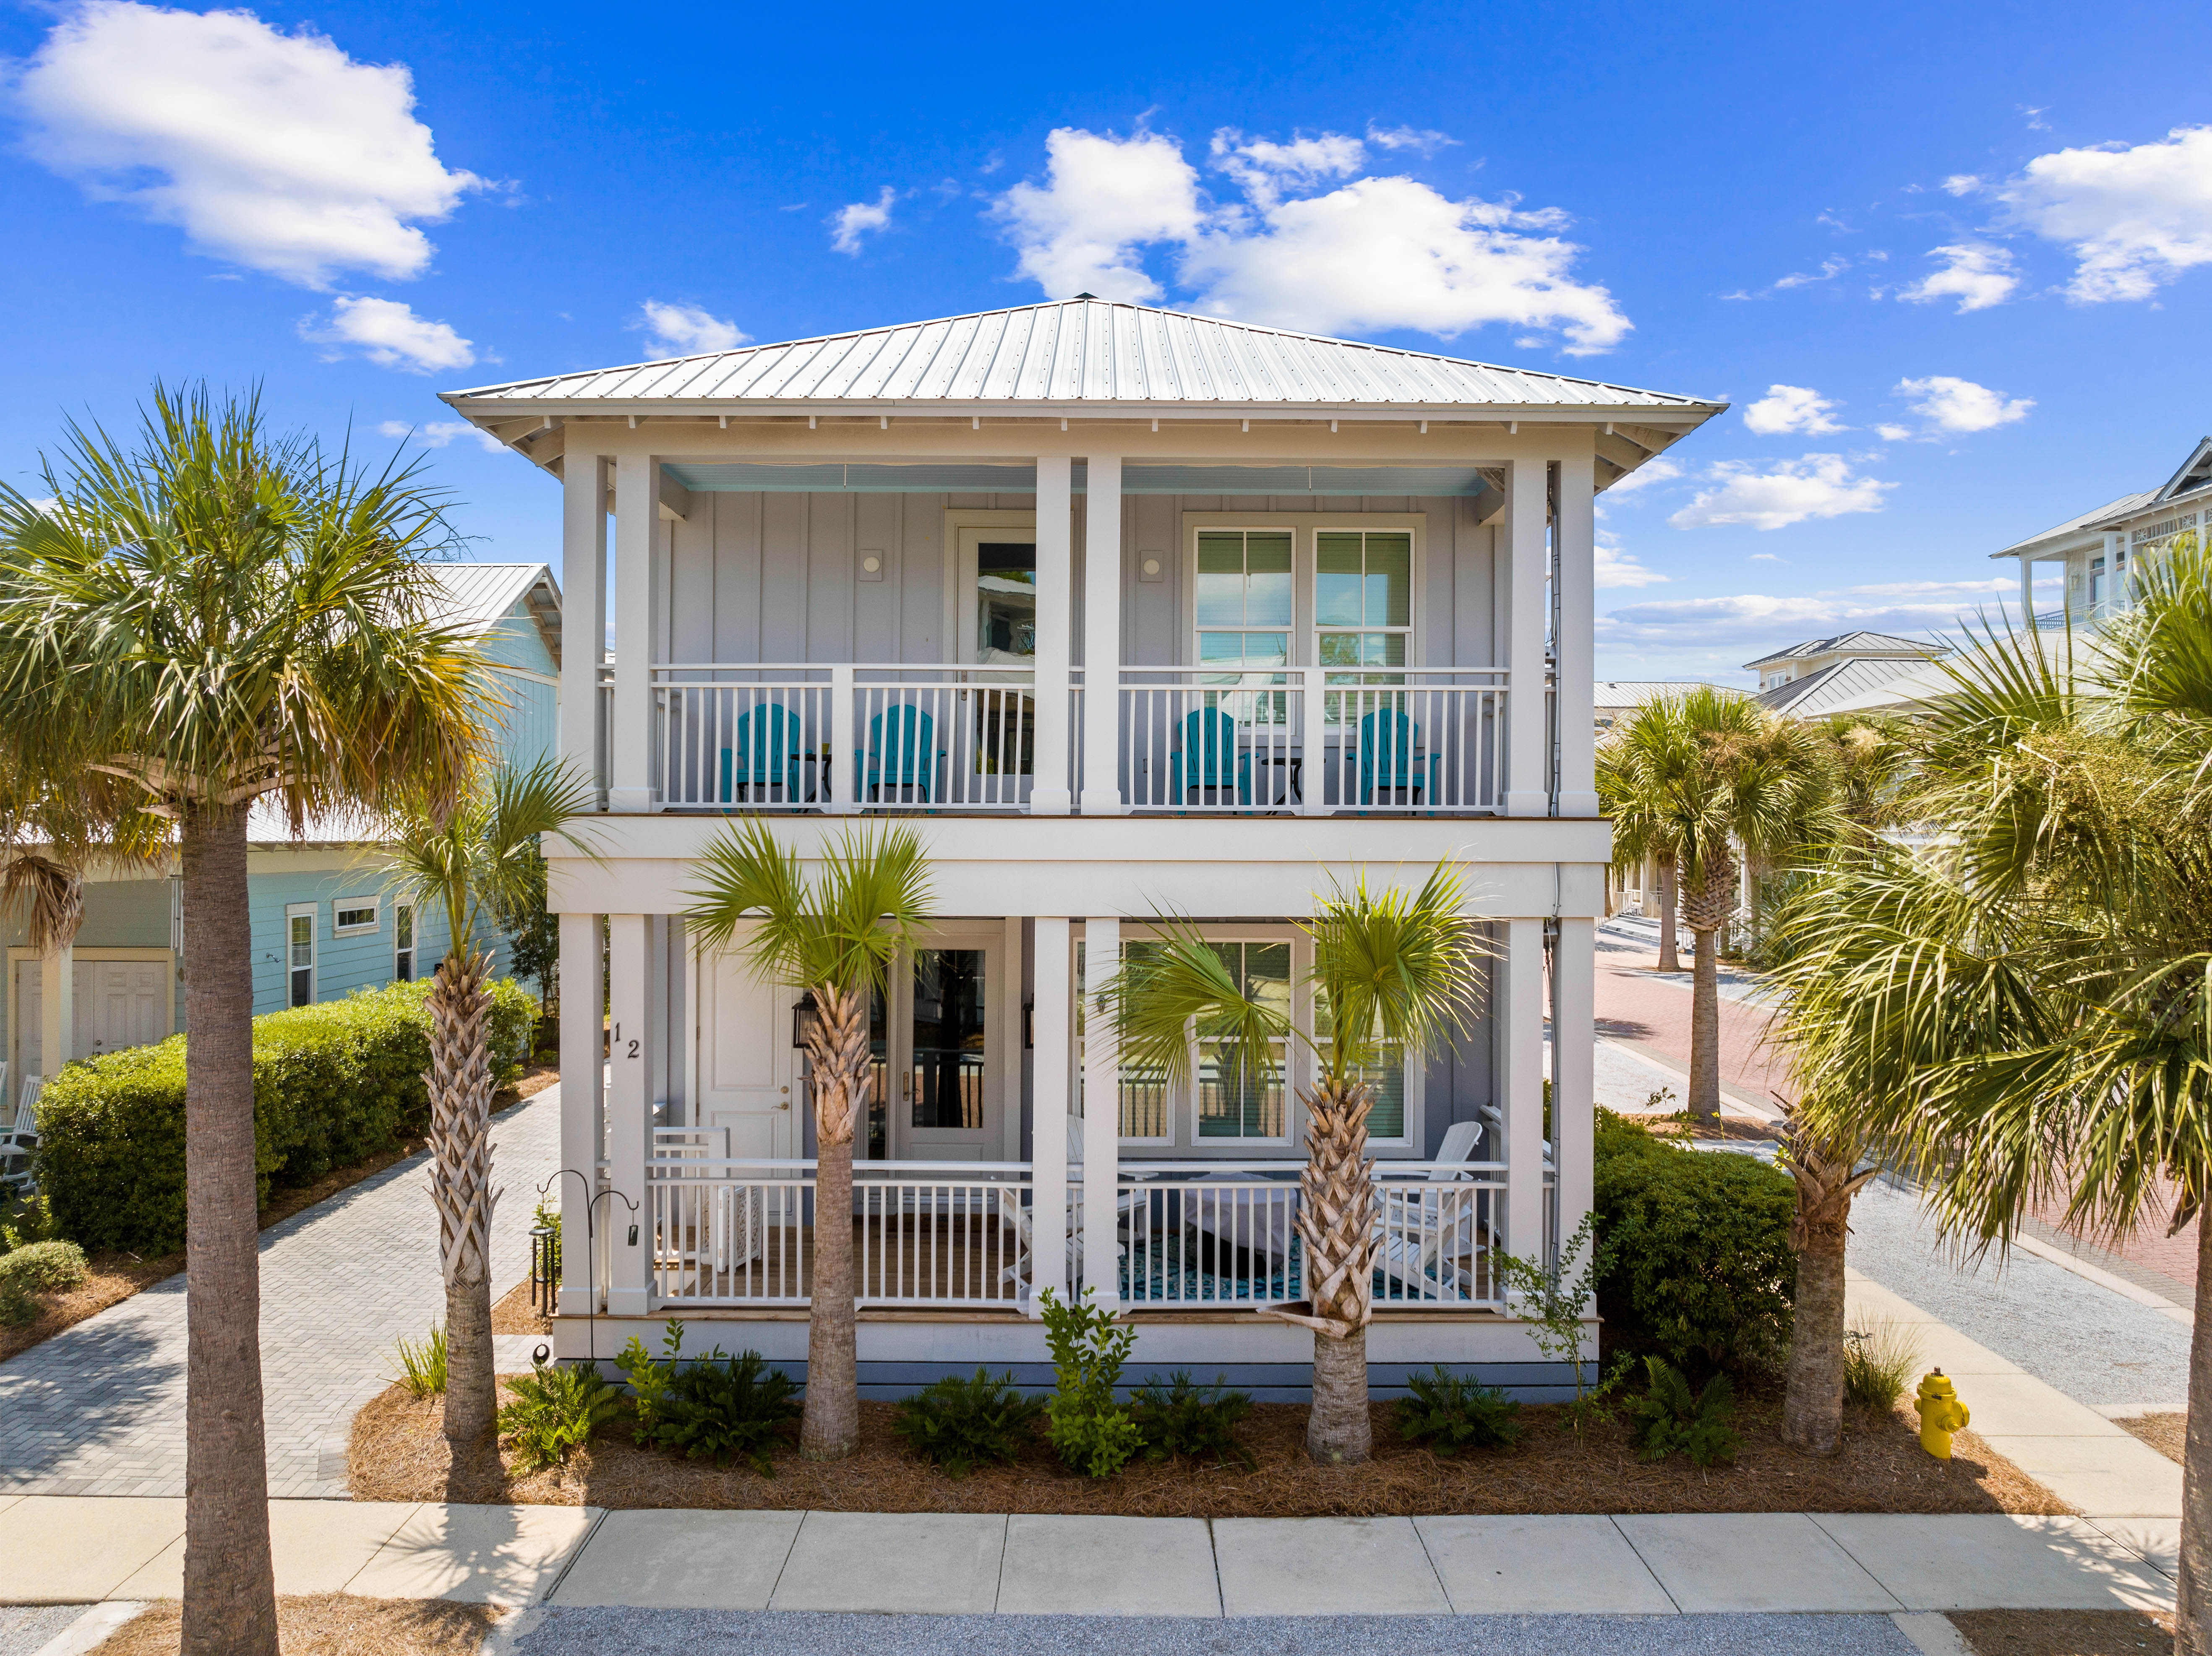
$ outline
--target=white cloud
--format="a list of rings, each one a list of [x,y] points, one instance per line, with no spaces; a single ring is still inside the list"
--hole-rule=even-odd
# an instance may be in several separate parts
[[[318,289],[349,270],[398,280],[422,275],[435,250],[417,225],[445,220],[465,193],[486,181],[438,161],[429,129],[415,118],[412,78],[404,65],[359,64],[312,27],[283,34],[245,10],[180,11],[113,0],[95,0],[69,13],[15,76],[12,100],[28,124],[25,145],[33,157],[100,198],[125,202],[154,220],[179,227],[198,251]]]
[[[1606,531],[1599,531],[1595,540],[1595,584],[1597,588],[1634,588],[1667,582],[1670,578],[1640,563],[1635,555],[1622,549],[1616,536]]]
[[[2165,139],[2130,147],[2112,145],[2063,149],[2033,159],[2018,176],[1994,191],[2014,219],[2048,240],[2067,246],[2078,261],[2068,296],[2083,302],[2144,299],[2191,267],[2212,262],[2212,125],[2172,128]]]
[[[994,210],[1019,252],[1019,270],[1057,298],[1087,290],[1109,299],[1150,300],[1164,291],[1141,262],[1147,246],[1171,249],[1181,284],[1195,293],[1195,308],[1236,319],[1322,332],[1414,329],[1446,337],[1491,322],[1562,332],[1570,355],[1605,351],[1631,327],[1604,288],[1577,282],[1571,272],[1579,248],[1554,234],[1566,221],[1557,209],[1522,210],[1515,201],[1453,200],[1408,176],[1352,176],[1365,162],[1361,142],[1330,133],[1278,144],[1227,132],[1217,138],[1216,163],[1243,188],[1244,199],[1217,207],[1202,199],[1196,174],[1173,139],[1142,131],[1127,139],[1062,128],[1049,135],[1047,184],[1019,184],[1000,197]],[[1297,193],[1349,178],[1324,194]]]
[[[1295,136],[1288,144],[1263,140],[1244,141],[1242,132],[1224,127],[1214,134],[1209,149],[1216,167],[1235,179],[1251,201],[1263,207],[1273,205],[1285,189],[1309,187],[1330,179],[1348,177],[1360,171],[1365,162],[1365,147],[1359,139],[1327,132],[1316,137]]]
[[[1961,173],[1947,176],[1942,182],[1942,188],[1954,197],[1960,197],[1975,192],[1984,187],[1984,181],[1978,175]]]
[[[844,205],[829,220],[833,230],[831,244],[835,251],[855,257],[862,251],[862,236],[886,229],[891,221],[891,209],[898,197],[893,186],[884,185],[874,203],[855,203]]]
[[[472,344],[446,323],[418,318],[405,303],[378,298],[340,296],[335,300],[329,319],[319,325],[312,317],[300,328],[303,338],[334,348],[327,355],[332,360],[351,348],[380,366],[421,373],[467,367],[477,360]]]
[[[1085,290],[1109,300],[1137,301],[1159,298],[1164,290],[1139,262],[1141,247],[1157,243],[1187,243],[1197,236],[1201,221],[1197,175],[1174,139],[1140,131],[1127,139],[1063,127],[1048,135],[1048,184],[1017,183],[996,201],[994,210],[1019,251],[1018,273],[1037,282],[1050,298],[1066,298]]]
[[[1784,290],[1831,280],[1850,267],[1850,261],[1839,256],[1832,256],[1824,260],[1817,273],[1792,272],[1777,280],[1772,285],[1774,289]]]
[[[1747,462],[1723,462],[1711,466],[1706,476],[1718,486],[1704,490],[1668,519],[1670,525],[1680,529],[1744,523],[1762,530],[1775,530],[1802,521],[1881,510],[1883,494],[1897,485],[1853,475],[1850,461],[1838,454],[1809,453],[1797,460],[1776,463],[1768,470],[1756,472]]]
[[[1366,140],[1372,144],[1389,150],[1410,149],[1425,157],[1439,149],[1455,145],[1459,142],[1443,132],[1431,130],[1419,130],[1407,126],[1383,129],[1370,124],[1366,131]]]
[[[1963,379],[1941,375],[1899,380],[1896,394],[1919,398],[1911,407],[1942,431],[1960,433],[1981,431],[2021,420],[2035,404],[2032,398],[2005,399],[2003,394]]]
[[[2012,256],[2007,249],[1985,243],[1964,243],[1936,247],[1928,256],[1946,260],[1945,267],[1899,290],[1897,297],[1908,302],[1924,303],[1957,297],[1959,314],[1997,306],[2012,295],[2021,280],[2014,271]]]
[[[1609,500],[1661,482],[1678,478],[1683,475],[1683,470],[1677,463],[1662,457],[1650,459],[1608,487],[1601,498]]]
[[[1900,441],[1908,440],[1914,434],[1909,427],[1885,422],[1877,424],[1875,428],[1877,435],[1886,441]]]
[[[1771,561],[1779,563],[1786,561],[1777,554],[1761,552],[1752,554],[1747,561]]]
[[[629,325],[645,330],[654,349],[668,355],[692,355],[729,350],[750,338],[731,321],[715,317],[702,306],[647,299],[641,305],[640,317]]]
[[[496,436],[467,422],[432,422],[416,425],[399,421],[383,421],[377,428],[380,435],[395,440],[410,440],[423,448],[441,449],[460,438],[472,439],[482,449],[493,453],[506,453],[506,446]]]
[[[1746,428],[1757,434],[1768,435],[1796,432],[1824,435],[1847,428],[1829,416],[1837,405],[1832,400],[1822,397],[1813,389],[1773,383],[1766,396],[1751,403],[1744,412]]]

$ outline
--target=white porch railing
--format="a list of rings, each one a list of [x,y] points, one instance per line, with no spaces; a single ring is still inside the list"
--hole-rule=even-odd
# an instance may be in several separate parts
[[[855,1163],[852,1210],[857,1303],[918,1307],[1012,1308],[1022,1296],[1029,1272],[1027,1164],[961,1162]],[[653,1284],[657,1301],[673,1306],[799,1307],[809,1303],[817,1258],[815,1162],[655,1158],[648,1180]]]
[[[1131,810],[1231,813],[1360,811],[1481,814],[1500,810],[1505,726],[1504,670],[1285,668],[1264,671],[1205,672],[1190,667],[1123,667],[1121,675],[1118,766],[1122,792]]]

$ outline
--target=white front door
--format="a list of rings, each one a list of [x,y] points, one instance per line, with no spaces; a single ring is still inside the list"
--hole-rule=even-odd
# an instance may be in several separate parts
[[[76,964],[74,979],[75,1047],[77,1056],[87,1057],[161,1040],[169,1033],[170,988],[166,961],[79,960]]]
[[[34,959],[16,961],[12,1030],[14,1034],[14,1065],[9,1073],[19,1079],[42,1074],[42,986],[40,962]]]
[[[728,1129],[729,1155],[737,1158],[789,1159],[801,1155],[794,1112],[795,1066],[790,1043],[796,990],[757,979],[735,953],[695,957],[698,1037],[698,1125]]]

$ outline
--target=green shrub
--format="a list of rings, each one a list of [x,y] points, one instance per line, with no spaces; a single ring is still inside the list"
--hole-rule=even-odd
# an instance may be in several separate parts
[[[1844,1361],[1844,1399],[1847,1404],[1879,1415],[1887,1414],[1911,1387],[1913,1370],[1918,1366],[1921,1352],[1919,1342],[1908,1328],[1885,1319],[1865,1330],[1848,1332]]]
[[[1157,1380],[1134,1391],[1128,1409],[1148,1460],[1182,1458],[1238,1465],[1249,1471],[1257,1466],[1254,1456],[1237,1438],[1236,1429],[1252,1412],[1252,1398],[1245,1392],[1228,1390],[1222,1376],[1211,1386],[1197,1385],[1187,1371],[1176,1371],[1164,1386]]]
[[[500,1410],[497,1422],[501,1441],[515,1448],[520,1468],[526,1474],[564,1463],[571,1453],[587,1445],[598,1429],[621,1412],[621,1395],[600,1376],[595,1366],[588,1363],[566,1368],[542,1368],[510,1383],[514,1399]]]
[[[706,1358],[687,1361],[680,1357],[684,1325],[672,1318],[665,1326],[663,1360],[652,1359],[635,1336],[615,1361],[634,1390],[637,1441],[693,1459],[710,1458],[720,1467],[735,1456],[744,1456],[763,1476],[774,1476],[767,1449],[785,1422],[799,1416],[799,1385],[780,1370],[769,1369],[759,1353],[750,1350],[731,1358],[718,1345]]]
[[[1595,1197],[1601,1250],[1597,1301],[1612,1338],[1638,1350],[1656,1350],[1675,1365],[1693,1368],[1769,1369],[1778,1364],[1790,1337],[1796,1264],[1790,1237],[1795,1206],[1794,1185],[1786,1173],[1745,1154],[1682,1149],[1607,1112],[1601,1112],[1595,1147]]]
[[[447,1345],[443,1325],[434,1325],[425,1338],[418,1342],[401,1337],[395,1340],[395,1350],[399,1366],[394,1380],[417,1399],[446,1393],[447,1375]]]
[[[1645,1357],[1649,1386],[1645,1394],[1629,1399],[1626,1407],[1635,1424],[1635,1435],[1640,1458],[1656,1461],[1680,1451],[1700,1468],[1734,1460],[1742,1443],[1731,1424],[1735,1409],[1734,1390],[1725,1374],[1714,1374],[1701,1392],[1693,1395],[1683,1374],[1655,1355]]]
[[[900,1404],[892,1429],[917,1458],[937,1465],[955,1479],[966,1477],[980,1462],[1012,1463],[1032,1438],[1035,1421],[1045,1411],[1043,1403],[1014,1391],[1011,1372],[994,1379],[979,1366],[972,1380],[947,1375]]]
[[[32,1296],[40,1292],[66,1291],[82,1284],[88,1269],[83,1251],[76,1243],[62,1240],[27,1243],[0,1256],[0,1323],[15,1327],[33,1320],[40,1309]]]
[[[390,1149],[428,1124],[428,1101],[421,1075],[428,1067],[427,982],[418,981],[260,1016],[252,1021],[258,1194],[264,1204],[271,1189],[307,1186],[331,1170]],[[70,1064],[48,1081],[41,1100],[37,1174],[60,1230],[88,1248],[160,1255],[181,1247],[185,1231],[185,1099],[187,1035]],[[503,1082],[519,1073],[533,1011],[529,996],[509,980],[494,984],[489,1038],[495,1077]]]
[[[1435,1453],[1449,1457],[1463,1447],[1509,1448],[1517,1446],[1525,1431],[1518,1418],[1522,1405],[1502,1391],[1468,1376],[1455,1375],[1438,1364],[1431,1376],[1410,1375],[1407,1382],[1412,1396],[1398,1400],[1395,1423],[1401,1438],[1412,1442],[1431,1441]]]
[[[1067,1465],[1097,1478],[1113,1475],[1141,1447],[1141,1436],[1127,1410],[1115,1400],[1121,1369],[1135,1342],[1136,1333],[1111,1311],[1091,1303],[1090,1289],[1080,1304],[1062,1303],[1050,1289],[1039,1294],[1042,1315],[1056,1369],[1056,1394],[1048,1407],[1049,1439]]]

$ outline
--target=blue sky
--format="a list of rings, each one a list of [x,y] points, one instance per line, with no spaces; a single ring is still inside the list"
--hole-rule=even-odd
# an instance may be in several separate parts
[[[1605,497],[1599,656],[1601,676],[1723,677],[1771,647],[1850,626],[1919,632],[2003,594],[1990,550],[2167,475],[2212,423],[2212,95],[2203,88],[2212,15],[2182,6],[1421,7],[817,9],[271,5],[210,14],[107,3],[0,11],[10,255],[0,266],[8,315],[0,464],[21,485],[67,409],[122,421],[155,376],[259,382],[287,419],[386,448],[416,425],[478,557],[558,561],[558,488],[522,461],[445,430],[435,391],[750,339],[775,340],[1091,291],[1735,401],[1735,409],[1675,451],[1673,474]]]

